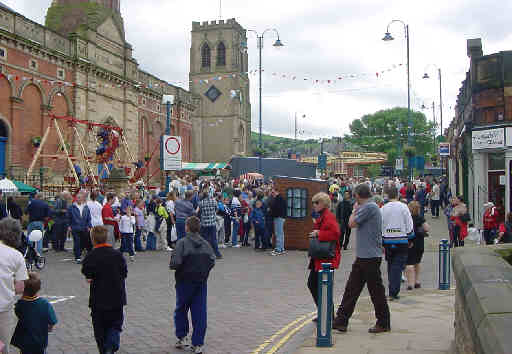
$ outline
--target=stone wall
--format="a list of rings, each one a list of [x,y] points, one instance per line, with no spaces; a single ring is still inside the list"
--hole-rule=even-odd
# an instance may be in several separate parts
[[[455,310],[455,339],[456,349],[459,354],[499,354],[511,353],[512,343],[512,338],[509,333],[512,326],[512,267],[496,252],[501,249],[511,248],[505,245],[470,248],[459,248],[454,251],[453,263],[454,273],[457,284]]]

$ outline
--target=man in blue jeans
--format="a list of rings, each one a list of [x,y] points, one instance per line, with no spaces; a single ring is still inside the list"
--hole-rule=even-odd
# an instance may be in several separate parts
[[[284,243],[284,224],[286,216],[287,207],[284,199],[279,193],[275,186],[272,190],[272,200],[270,204],[270,214],[273,218],[274,222],[275,242],[275,248],[272,254],[276,256],[285,254]]]
[[[89,253],[92,249],[92,245],[89,233],[91,226],[91,217],[89,209],[85,202],[85,192],[78,192],[75,203],[68,208],[67,216],[69,228],[73,236],[73,249],[76,263],[81,264],[81,256],[84,249]]]
[[[388,271],[389,293],[389,297],[391,301],[399,299],[402,272],[406,264],[408,253],[408,241],[414,237],[413,226],[413,221],[408,206],[403,203],[398,201],[398,192],[395,186],[390,186],[387,190],[389,201],[382,209],[382,222],[383,244],[385,248]]]
[[[200,229],[201,235],[204,239],[208,241],[213,249],[217,259],[222,259],[222,255],[220,253],[218,248],[217,233],[216,225],[217,223],[217,216],[218,204],[216,200],[210,195],[207,188],[201,193],[201,199],[198,205],[198,213],[200,216]]]
[[[175,270],[176,290],[176,307],[174,315],[174,319],[177,341],[175,346],[179,349],[187,349],[189,345],[187,337],[189,333],[189,326],[188,313],[190,309],[191,314],[193,331],[192,338],[192,352],[199,354],[203,353],[203,349],[207,326],[207,281],[209,274],[215,263],[215,255],[211,246],[199,233],[201,227],[199,218],[193,216],[186,219],[186,226],[187,236],[177,241],[176,246],[171,255],[170,265],[170,269]]]

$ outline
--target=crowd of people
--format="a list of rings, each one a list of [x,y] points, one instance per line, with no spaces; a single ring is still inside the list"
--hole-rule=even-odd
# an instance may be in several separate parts
[[[63,191],[50,206],[40,193],[33,196],[24,212],[28,215],[27,236],[34,230],[45,230],[45,236],[36,246],[41,253],[52,247],[54,252],[67,252],[66,242],[71,239],[73,256],[90,286],[90,306],[94,334],[100,353],[110,354],[119,350],[126,294],[125,284],[128,268],[124,253],[135,263],[136,253],[159,250],[172,252],[169,268],[175,271],[176,303],[174,318],[178,348],[190,348],[196,353],[202,353],[206,331],[207,278],[216,261],[223,258],[221,250],[227,248],[253,247],[258,252],[270,251],[271,256],[285,255],[284,230],[287,202],[271,182],[238,180],[175,178],[170,183],[168,192],[128,189],[121,193],[82,190],[75,194]],[[331,263],[334,270],[341,265],[341,252],[349,248],[352,229],[356,234],[355,260],[339,307],[333,319],[333,328],[345,333],[361,292],[366,284],[375,308],[377,323],[369,331],[373,333],[387,332],[392,328],[388,302],[400,299],[401,281],[406,281],[406,290],[412,291],[421,287],[420,271],[425,239],[431,229],[424,216],[429,208],[433,219],[439,218],[441,208],[446,214],[452,247],[463,246],[468,232],[469,214],[461,196],[452,196],[445,181],[431,179],[409,182],[396,179],[332,179],[327,190],[312,197],[314,227],[309,237],[330,245],[329,249],[310,254],[308,286],[314,301],[318,306],[318,273],[323,263]],[[48,342],[48,333],[57,322],[57,316],[48,302],[37,295],[42,283],[36,273],[28,273],[23,256],[18,250],[22,239],[26,237],[21,228],[23,210],[10,198],[6,208],[0,208],[0,345],[3,354],[8,353],[10,345],[20,348],[24,353],[44,353]],[[499,226],[496,208],[488,202],[484,216],[484,236],[487,243],[512,241],[512,214]],[[387,297],[380,270],[383,257],[387,263],[388,290]],[[189,344],[188,311],[191,312],[193,333]],[[17,295],[23,296],[16,303]],[[18,318],[16,323],[13,308]]]

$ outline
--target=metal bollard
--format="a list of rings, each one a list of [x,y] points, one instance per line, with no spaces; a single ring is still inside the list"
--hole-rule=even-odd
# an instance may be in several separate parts
[[[333,291],[333,276],[334,272],[330,263],[322,263],[322,270],[319,271],[318,278],[318,294],[317,339],[316,347],[333,347],[331,330],[332,332],[333,303],[333,299],[332,295]]]
[[[450,265],[451,267],[450,260],[450,247],[448,239],[442,239],[439,245],[439,290],[450,290],[450,272],[451,274]]]

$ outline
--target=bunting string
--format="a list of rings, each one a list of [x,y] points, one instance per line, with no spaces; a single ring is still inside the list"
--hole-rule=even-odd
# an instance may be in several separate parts
[[[314,85],[319,84],[335,84],[344,80],[369,78],[373,77],[378,79],[389,72],[405,67],[405,65],[400,63],[380,71],[362,73],[333,75],[329,78],[320,79],[313,76],[303,76],[295,74],[275,72],[271,72],[271,78],[301,82],[307,82]],[[152,89],[157,90],[166,86],[166,84],[154,83],[147,84],[142,82],[132,83],[101,83],[93,82],[83,85],[71,82],[60,80],[52,80],[38,79],[31,77],[0,73],[0,77],[6,77],[10,81],[29,81],[41,84],[52,86],[68,87],[83,86],[95,89],[100,88],[123,88],[134,87],[138,89]],[[259,72],[258,68],[241,74],[239,73],[234,73],[211,76],[207,78],[191,80],[189,83],[202,84],[208,84],[230,78],[257,76]],[[262,69],[262,73],[268,74],[268,70]],[[175,84],[186,84],[183,82],[178,82]]]

